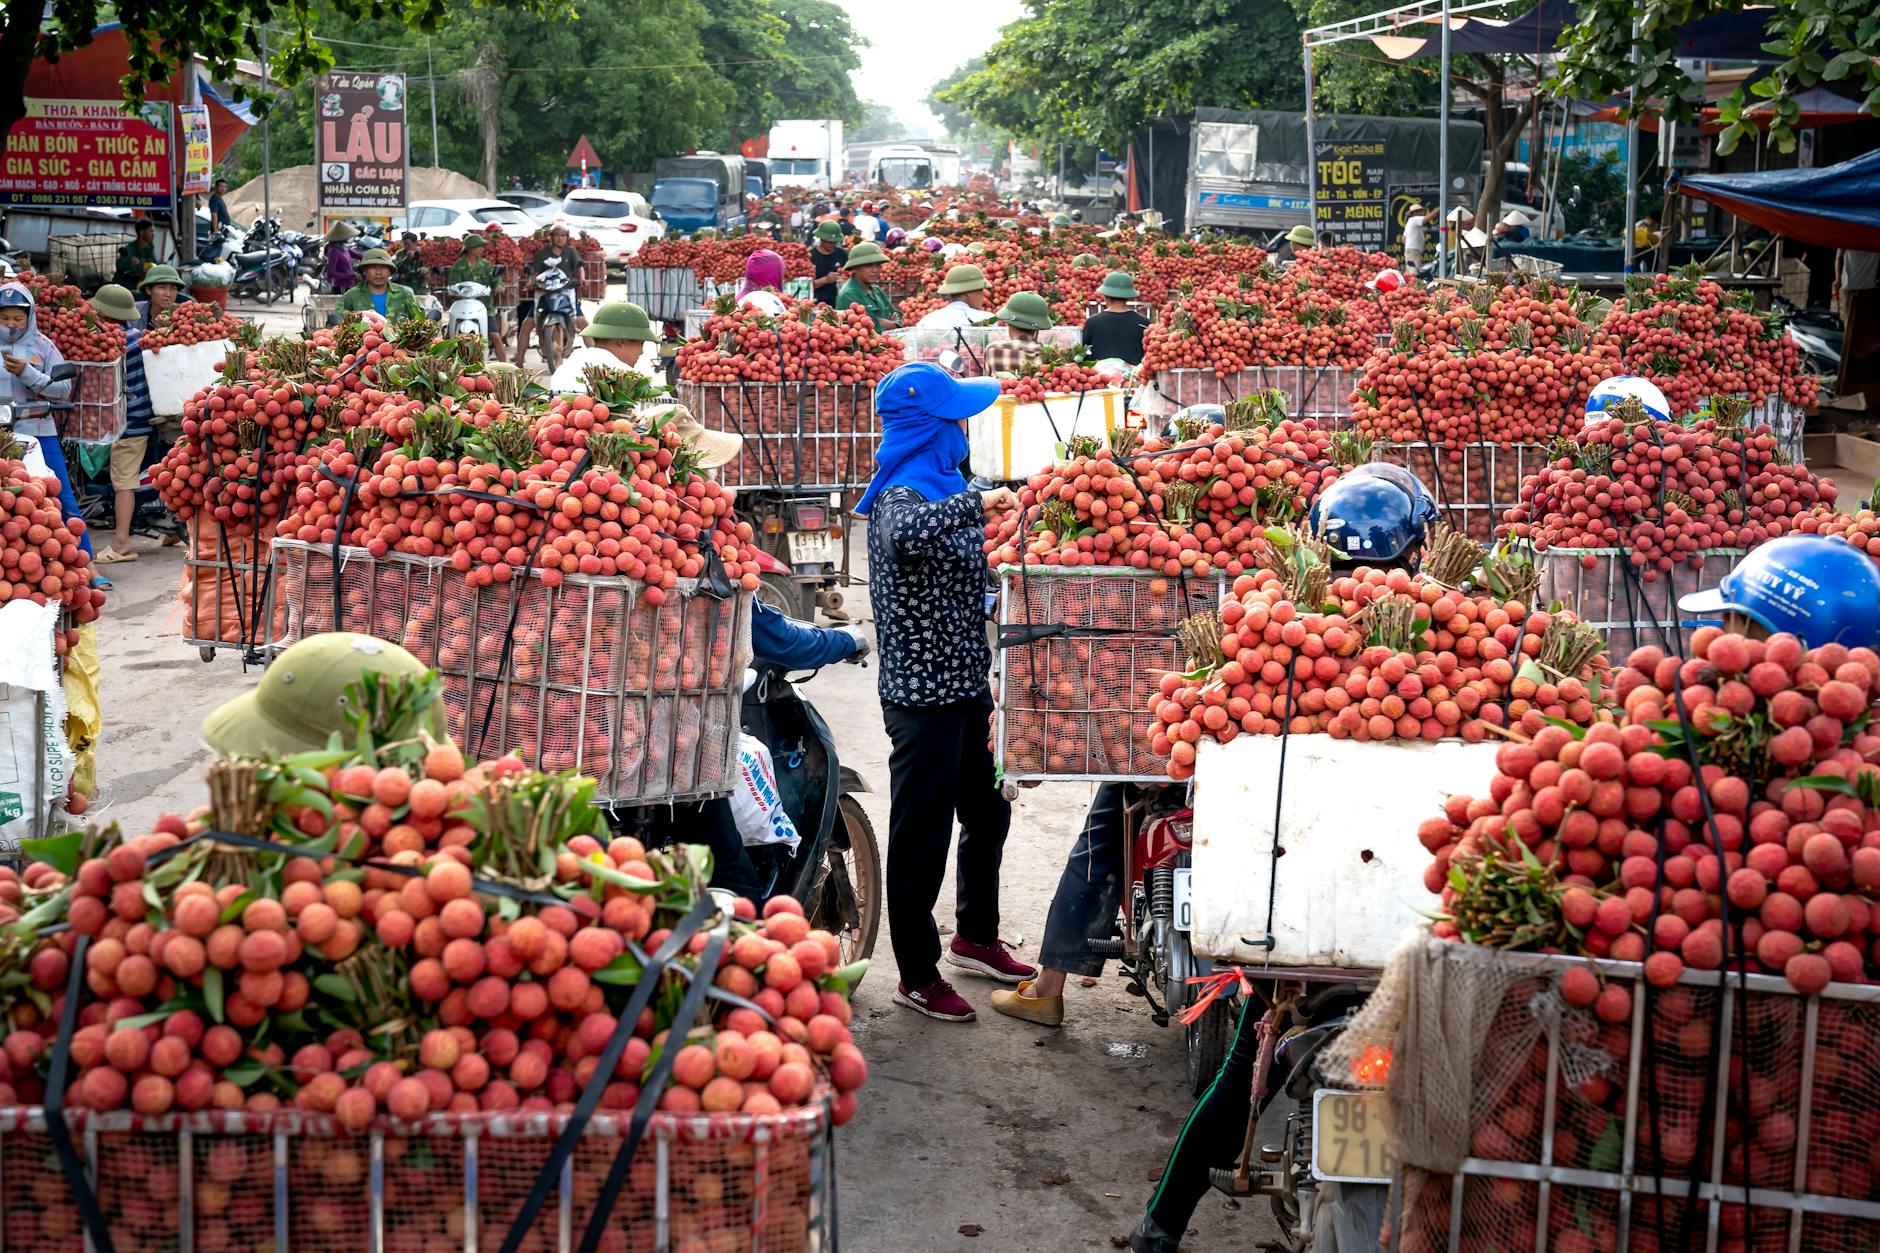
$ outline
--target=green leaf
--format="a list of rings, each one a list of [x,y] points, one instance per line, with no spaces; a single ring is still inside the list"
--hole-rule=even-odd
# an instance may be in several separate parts
[[[256,899],[256,894],[253,890],[249,890],[232,900],[221,912],[218,916],[218,924],[229,924],[240,918],[245,908]]]
[[[656,881],[643,879],[625,874],[613,866],[604,853],[598,852],[587,858],[575,857],[575,863],[579,869],[593,877],[643,895],[655,893],[661,890],[662,884]]]
[[[334,973],[318,975],[312,982],[315,989],[332,998],[350,1003],[357,1000],[357,995],[351,983],[344,976]]]
[[[1829,775],[1811,775],[1797,778],[1788,782],[1784,787],[1784,791],[1802,788],[1851,796],[1858,795],[1856,785],[1850,780],[1839,776]]]
[[[614,959],[606,966],[592,973],[590,977],[594,981],[617,986],[628,986],[637,985],[644,974],[643,966],[629,953],[624,953]]]
[[[1586,728],[1564,719],[1549,715],[1543,715],[1543,719],[1547,724],[1555,726],[1567,731],[1575,741],[1583,740],[1586,733]]]
[[[246,1088],[262,1078],[267,1072],[267,1067],[259,1061],[248,1059],[236,1063],[223,1069],[223,1078],[235,1084],[239,1087]]]
[[[845,997],[864,977],[871,965],[870,959],[862,959],[836,969],[833,974],[845,984],[844,993]]]
[[[60,835],[39,839],[28,838],[20,840],[20,848],[29,859],[45,862],[53,866],[69,879],[75,875],[80,859],[84,836],[82,831],[73,830]]]
[[[223,971],[218,967],[211,966],[204,969],[202,986],[204,995],[205,1007],[213,1021],[219,1024],[224,1021],[224,998]]]

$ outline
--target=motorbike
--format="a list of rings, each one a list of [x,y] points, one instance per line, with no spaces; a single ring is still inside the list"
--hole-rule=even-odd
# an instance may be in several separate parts
[[[453,298],[444,318],[451,335],[456,337],[472,335],[482,339],[488,339],[488,301],[490,289],[486,284],[465,280],[450,285],[446,292]]]
[[[538,348],[546,370],[552,374],[565,354],[573,345],[576,334],[575,322],[578,306],[573,277],[551,259],[534,280],[535,293],[534,316],[537,326]]]
[[[293,299],[302,257],[299,249],[280,240],[279,223],[257,219],[247,235],[244,249],[224,259],[235,268],[235,277],[230,286],[230,297],[272,303],[278,299]]]
[[[1824,377],[1823,400],[1828,398],[1839,375],[1844,343],[1844,330],[1838,317],[1830,312],[1816,312],[1801,308],[1779,294],[1772,302],[1775,310],[1787,317],[1786,334],[1799,351],[1804,371]]]
[[[757,596],[792,617],[812,622],[819,607],[829,616],[841,619],[844,600],[841,590],[851,536],[845,510],[828,494],[789,488],[762,488],[740,490],[737,505],[740,517],[749,520],[761,559]]]

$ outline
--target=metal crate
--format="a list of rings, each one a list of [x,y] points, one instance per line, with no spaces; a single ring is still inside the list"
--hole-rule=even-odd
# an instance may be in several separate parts
[[[1379,443],[1373,447],[1374,458],[1406,466],[1430,488],[1444,520],[1477,541],[1490,540],[1503,514],[1519,500],[1523,480],[1552,462],[1548,447],[1538,444],[1451,443],[1425,442],[1417,443]]]
[[[581,255],[578,279],[578,298],[593,301],[603,301],[606,297],[607,275],[607,263],[603,254],[596,252]]]
[[[343,294],[310,293],[302,311],[303,329],[305,333],[310,334],[324,328],[335,314]]]
[[[1629,552],[1624,549],[1551,548],[1534,556],[1540,577],[1538,599],[1543,603],[1557,602],[1606,637],[1609,653],[1620,661],[1635,648],[1652,645],[1687,656],[1694,627],[1676,610],[1677,601],[1693,592],[1715,587],[1746,553],[1744,549],[1718,549],[1699,552],[1700,565],[1677,564],[1668,572],[1655,572],[1650,580],[1628,576]]]
[[[1393,1201],[1394,1248],[1463,1251],[1514,1248],[1539,1250],[1766,1249],[1803,1253],[1865,1253],[1880,1244],[1880,1197],[1869,1166],[1880,1101],[1867,1041],[1880,1031],[1880,986],[1832,984],[1817,996],[1801,997],[1781,977],[1686,970],[1678,987],[1648,992],[1638,964],[1578,957],[1501,953],[1449,943],[1442,965],[1489,962],[1523,976],[1510,983],[1474,1063],[1470,1153],[1453,1175],[1407,1166],[1399,1171]],[[1557,980],[1569,968],[1589,965],[1632,997],[1628,1024],[1613,1027],[1559,999]],[[1709,1139],[1708,1159],[1663,1169],[1652,1144],[1669,1129]],[[1693,1174],[1697,1177],[1696,1211],[1689,1245],[1677,1241]],[[1681,1034],[1692,1023],[1703,1023],[1702,1052]]]
[[[663,321],[682,322],[687,310],[707,306],[722,291],[735,291],[735,284],[723,284],[703,279],[690,267],[654,267],[629,264],[624,270],[627,298],[645,309],[652,318]]]
[[[49,269],[52,275],[74,285],[88,289],[110,282],[116,271],[118,250],[134,241],[134,234],[122,231],[112,231],[55,236],[48,243]]]
[[[684,580],[661,606],[646,603],[644,583],[622,578],[569,576],[553,587],[533,577],[477,587],[445,560],[393,554],[378,559],[359,548],[325,546],[278,538],[273,547],[273,651],[320,632],[347,629],[399,642],[426,665],[442,672],[449,731],[470,755],[485,757],[513,753],[547,771],[575,769],[598,780],[600,800],[616,805],[680,802],[727,794],[735,782],[743,671],[750,658],[750,592],[716,600],[695,580]]]
[[[706,427],[734,431],[745,438],[738,460],[720,469],[718,480],[735,489],[810,490],[844,491],[858,489],[873,476],[879,433],[871,385],[800,382],[764,383],[681,383],[676,387],[676,398]]]
[[[995,755],[1006,777],[1015,780],[1086,780],[1166,783],[1166,760],[1152,753],[1143,732],[1163,675],[1186,664],[1175,628],[1186,616],[1219,606],[1228,584],[1225,574],[1175,577],[1124,567],[1005,566],[999,570],[999,646],[995,662],[998,687],[994,729]]]
[[[78,371],[71,392],[72,410],[61,415],[61,438],[84,444],[111,444],[122,436],[127,425],[127,401],[124,358],[120,357],[110,362],[73,362]]]
[[[159,1116],[73,1111],[65,1117],[118,1250],[238,1248],[333,1253],[405,1249],[490,1250],[502,1243],[566,1122],[565,1114],[434,1114],[412,1125],[383,1118],[363,1134],[348,1133],[328,1114],[219,1111]],[[608,1223],[619,1248],[733,1248],[771,1253],[833,1253],[837,1250],[832,1115],[826,1101],[776,1115],[653,1113]],[[90,1248],[39,1107],[0,1108],[0,1160],[9,1184],[0,1197],[0,1230],[6,1248],[66,1253]],[[604,1110],[591,1119],[522,1247],[569,1252],[578,1244],[626,1131],[627,1118]]]
[[[1225,404],[1255,392],[1278,390],[1285,398],[1289,416],[1317,418],[1324,422],[1342,426],[1352,411],[1352,397],[1362,370],[1335,366],[1258,365],[1225,376],[1206,369],[1173,369],[1156,375],[1155,387],[1176,408],[1197,404]]]
[[[269,636],[270,565],[266,538],[229,534],[212,519],[199,514],[188,522],[188,546],[184,559],[184,577],[179,597],[183,605],[183,642],[199,648],[204,661],[210,660],[217,649],[236,648],[246,653],[260,648]]]

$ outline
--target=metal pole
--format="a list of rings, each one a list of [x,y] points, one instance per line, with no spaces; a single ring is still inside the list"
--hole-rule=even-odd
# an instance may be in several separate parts
[[[429,88],[431,131],[433,154],[433,167],[440,167],[436,103],[435,80],[432,41],[427,38],[427,80]]]
[[[1637,161],[1640,130],[1638,108],[1643,104],[1639,97],[1638,81],[1635,74],[1630,101],[1633,111],[1627,123],[1626,184],[1626,213],[1624,242],[1624,273],[1628,276],[1634,273],[1636,258],[1637,185],[1638,177]],[[1636,46],[1639,33],[1639,21],[1634,19],[1631,30],[1633,45]]]
[[[1450,0],[1443,0],[1441,16],[1440,51],[1439,157],[1439,229],[1447,229],[1449,210],[1440,207],[1448,203],[1451,195],[1449,169],[1451,70],[1451,23]],[[1448,273],[1448,249],[1439,249],[1437,277],[1446,277]],[[1455,244],[1459,249],[1461,237],[1461,223],[1458,219],[1456,226]]]
[[[264,260],[264,278],[270,298],[267,303],[271,304],[273,291],[271,256],[271,142],[270,115],[264,115],[262,123],[264,156],[263,189],[264,205],[263,220],[264,232],[269,232],[268,255]],[[259,26],[261,89],[265,95],[268,89],[269,67],[265,23]],[[318,170],[316,165],[316,188]]]
[[[1310,38],[1306,37],[1302,42],[1304,78],[1305,159],[1306,163],[1309,215],[1309,220],[1315,233],[1317,229],[1316,164],[1315,156],[1316,118],[1314,99],[1313,50]]]

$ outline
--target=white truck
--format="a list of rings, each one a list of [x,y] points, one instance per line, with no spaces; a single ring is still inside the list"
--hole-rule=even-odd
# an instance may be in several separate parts
[[[806,188],[828,190],[842,181],[842,166],[845,153],[843,123],[840,119],[788,119],[775,121],[770,129],[767,153],[771,166],[773,188]]]

